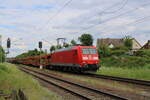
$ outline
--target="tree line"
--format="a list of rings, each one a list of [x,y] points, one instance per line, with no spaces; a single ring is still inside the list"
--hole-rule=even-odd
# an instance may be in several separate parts
[[[110,48],[108,46],[102,45],[97,48],[98,50],[99,55],[103,57],[107,57],[111,55],[119,55],[124,54],[124,53],[129,51],[132,47],[132,38],[128,36],[127,35],[124,39],[124,46],[120,47]],[[79,37],[78,38],[79,42],[80,40],[80,45],[85,46],[93,46],[93,36],[90,34],[85,34],[87,33],[83,34]],[[50,50],[50,53],[52,53],[56,50],[58,49],[65,48],[72,46],[78,45],[77,42],[78,41],[75,41],[74,39],[69,42],[71,43],[65,43],[62,45],[52,45],[49,50]],[[21,58],[31,56],[37,56],[41,54],[43,55],[47,54],[47,53],[43,51],[39,51],[36,49],[32,50],[30,50],[27,52],[17,56],[17,58]]]
[[[81,45],[86,46],[92,46],[93,44],[93,38],[91,34],[83,34],[79,37],[78,38],[78,39],[81,43]],[[22,58],[30,56],[31,56],[46,55],[47,53],[43,51],[38,51],[38,49],[33,49],[35,50],[30,50],[27,52],[21,54],[15,57],[18,58]],[[51,53],[58,49],[65,48],[72,46],[78,45],[77,44],[77,40],[76,42],[73,38],[70,42],[71,43],[65,43],[62,45],[52,45],[50,48],[50,53]]]
[[[1,63],[5,61],[5,52],[2,46],[0,46],[0,61]]]
[[[83,34],[79,37],[78,36],[78,40],[79,40],[81,44],[79,45],[86,46],[92,46],[93,44],[93,36],[90,34],[85,34],[87,33]],[[72,39],[70,43],[64,43],[64,45],[63,46],[59,45],[55,45],[57,46],[53,45],[50,47],[50,51],[51,53],[56,50],[62,48],[66,48],[70,46],[74,46],[77,45],[77,40],[76,42],[73,38],[73,41]]]

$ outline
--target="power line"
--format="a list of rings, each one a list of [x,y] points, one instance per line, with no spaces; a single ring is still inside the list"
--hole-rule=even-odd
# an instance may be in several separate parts
[[[121,4],[125,1],[125,2],[122,7],[121,6],[118,10],[112,12],[115,12],[116,12],[120,10],[127,4],[128,0],[123,0],[121,1],[123,2],[116,3],[109,7],[104,9],[104,10],[100,12],[102,13],[108,13],[106,14],[111,13],[113,13],[111,12],[105,12],[105,11],[117,6],[117,5]],[[58,11],[58,12],[49,19],[45,25],[48,25],[52,20],[54,18],[67,6],[74,0],[69,0],[69,1],[65,3],[63,7],[59,10]]]
[[[102,16],[102,14],[108,14],[115,13],[119,11],[124,8],[128,1],[128,0],[122,0],[122,2],[119,2],[115,3],[112,5],[108,7],[103,9],[102,11],[97,14],[93,15],[92,18],[96,16]],[[118,9],[114,11],[108,12],[106,11],[113,8],[123,3],[124,3],[123,5],[121,5],[123,6]],[[90,19],[91,17],[92,16],[88,17],[85,19]],[[81,23],[81,22],[82,21],[78,22]],[[85,20],[82,22],[83,23]],[[125,3],[123,2],[125,1]],[[84,14],[84,16],[85,16],[85,15]]]
[[[134,24],[141,23],[147,20],[150,20],[150,15],[145,17],[144,17],[136,20],[127,24],[119,26],[118,27],[117,29],[120,29],[120,27],[123,27]],[[105,30],[107,29],[108,31],[108,26],[107,28],[103,28],[103,30],[101,30],[101,33],[107,33],[109,32]],[[129,32],[128,30],[127,33]]]
[[[116,10],[110,12],[104,11],[102,13],[106,14],[115,13],[121,10],[122,9],[127,5],[128,2],[128,0],[123,0],[123,2],[121,3],[116,4],[117,7],[118,5],[123,3],[123,5],[121,7]],[[124,3],[123,2],[124,2]],[[115,6],[115,5],[114,6]]]
[[[129,25],[141,23],[147,20],[150,20],[150,15],[148,16],[146,16],[136,20],[127,24],[119,26],[118,27],[124,27]],[[105,30],[106,30],[106,28],[102,29]],[[121,28],[119,28],[119,29],[120,29]]]
[[[41,26],[43,27],[47,26],[58,14],[62,12],[64,8],[68,6],[73,0],[70,0],[66,2],[54,15],[50,17],[46,23],[44,24],[46,25]],[[41,28],[41,29],[42,29],[43,28]],[[39,28],[39,30],[40,30],[40,29]]]
[[[127,4],[128,0],[127,0],[122,0],[122,2],[116,3],[109,7],[104,9],[101,13],[108,13],[106,14],[111,13],[112,13],[116,12],[120,10]],[[52,16],[51,16],[47,22],[47,24],[46,22],[44,26],[47,26],[58,14],[62,11],[63,11],[64,8],[70,4],[73,0],[70,0],[68,1],[59,9],[57,13],[56,13]],[[111,12],[105,12],[105,11],[117,6],[118,5],[123,3],[124,1],[125,1],[125,2],[122,7],[121,6],[118,10]],[[41,27],[41,29],[42,29],[42,28]],[[40,30],[40,29],[39,28],[39,30]]]
[[[137,7],[133,9],[126,12],[120,14],[116,16],[114,16],[101,22],[101,23],[96,24],[89,27],[88,27],[84,30],[82,31],[88,30],[101,24],[103,24],[110,21],[120,17],[124,15],[135,11],[139,9],[139,8],[144,6],[144,7],[148,5],[150,5],[150,2],[148,3],[143,4],[139,7]]]
[[[147,20],[148,19],[149,21],[150,16],[150,15],[145,17],[144,17],[137,20],[128,24],[125,25],[130,25],[138,23],[141,23]]]
[[[68,1],[59,9],[57,13],[56,13],[48,20],[47,24],[51,23],[49,22],[52,21],[52,19],[56,17],[62,10],[63,12],[63,9],[69,5],[73,0],[70,0]]]

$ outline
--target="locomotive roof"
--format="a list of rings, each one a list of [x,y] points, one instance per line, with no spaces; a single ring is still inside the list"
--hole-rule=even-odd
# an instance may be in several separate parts
[[[73,47],[76,47],[74,46],[69,46],[71,47],[59,49],[54,52],[58,52],[65,51],[72,50]]]
[[[94,47],[92,46],[69,46],[71,47],[59,49],[54,52],[58,52],[71,50],[74,48],[79,47]]]

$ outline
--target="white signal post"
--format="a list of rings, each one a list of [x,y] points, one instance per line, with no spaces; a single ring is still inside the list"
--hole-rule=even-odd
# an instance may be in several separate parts
[[[40,69],[43,69],[41,57],[41,53],[42,49],[40,47]]]
[[[44,69],[43,68],[41,57],[42,47],[42,42],[40,40],[39,44],[40,52],[40,69]]]

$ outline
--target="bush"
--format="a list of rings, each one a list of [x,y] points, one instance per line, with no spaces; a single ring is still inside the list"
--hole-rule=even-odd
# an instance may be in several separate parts
[[[134,68],[143,67],[149,64],[150,64],[150,60],[149,59],[144,57],[130,56],[118,56],[120,57],[116,56],[112,56],[112,57],[100,59],[102,60],[102,63],[101,64],[107,67],[115,67],[130,68]]]
[[[112,48],[112,50],[122,50],[129,51],[129,49],[127,47],[123,46],[120,46]]]
[[[106,57],[110,56],[110,48],[106,46],[100,46],[98,49],[98,54],[102,57]]]
[[[135,53],[136,56],[146,57],[150,57],[150,50],[140,50],[136,52]]]
[[[111,55],[113,55],[118,56],[125,55],[126,51],[127,50],[113,50],[112,52],[111,50]]]
[[[116,56],[126,55],[125,54],[130,50],[126,47],[124,46],[120,46],[118,47],[112,48],[111,51],[111,56],[115,55]]]
[[[4,62],[5,60],[5,52],[3,48],[3,47],[0,46],[0,62]]]
[[[133,44],[133,40],[130,36],[126,36],[124,39],[124,44],[128,49],[132,49]]]

